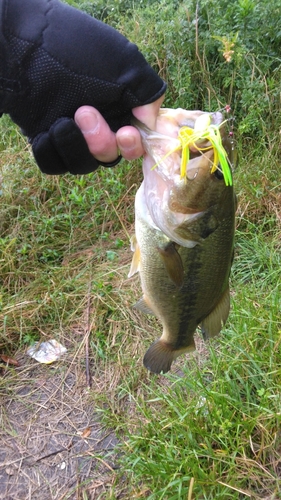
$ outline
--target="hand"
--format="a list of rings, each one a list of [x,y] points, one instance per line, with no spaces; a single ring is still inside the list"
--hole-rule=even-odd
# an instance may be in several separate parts
[[[101,162],[110,163],[116,159],[120,153],[124,159],[129,161],[138,158],[144,154],[143,148],[140,135],[137,129],[132,126],[121,127],[116,134],[112,132],[108,124],[99,112],[94,108],[90,106],[82,106],[75,112],[75,121],[81,130],[86,141],[89,149],[93,156]],[[132,109],[134,116],[147,125],[152,130],[156,128],[156,122],[158,113],[161,105],[164,99],[164,95],[153,103]]]
[[[156,114],[146,111],[147,103],[153,103],[166,91],[166,85],[147,62],[136,46],[111,27],[58,0],[33,0],[27,3],[20,0],[1,0],[0,45],[1,50],[0,65],[0,115],[7,112],[29,139],[35,159],[44,173],[57,175],[67,172],[74,174],[86,174],[95,170],[99,164],[98,158],[113,159],[107,166],[113,166],[118,156],[118,146],[127,160],[140,156],[142,151],[138,134],[130,126],[133,108],[137,114],[139,107],[143,107],[140,113],[148,118],[148,122],[155,123]],[[81,128],[91,145],[92,155],[80,129],[74,122],[74,114],[82,105],[84,109]],[[100,112],[95,117],[97,126],[91,129],[91,118],[84,105],[91,106]],[[110,128],[101,120],[101,116],[105,119]],[[79,112],[76,118],[79,122]]]

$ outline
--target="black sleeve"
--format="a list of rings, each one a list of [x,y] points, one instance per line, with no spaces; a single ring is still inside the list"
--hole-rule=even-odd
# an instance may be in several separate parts
[[[32,144],[34,155],[43,172],[57,174],[69,171],[73,173],[86,173],[97,168],[97,163],[90,153],[82,134],[73,119],[75,111],[82,105],[90,105],[95,107],[101,112],[114,132],[131,121],[131,108],[153,102],[165,92],[166,85],[148,64],[136,46],[111,27],[57,0],[0,0],[0,113],[8,113],[19,126]]]

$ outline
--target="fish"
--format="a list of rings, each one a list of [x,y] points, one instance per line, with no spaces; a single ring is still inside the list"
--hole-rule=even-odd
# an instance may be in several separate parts
[[[178,356],[195,350],[194,333],[199,325],[205,341],[219,334],[228,317],[230,309],[229,281],[234,251],[235,217],[237,203],[233,185],[232,171],[233,149],[222,112],[210,113],[177,109],[161,108],[157,122],[157,130],[153,132],[135,118],[134,124],[140,132],[145,153],[143,160],[143,180],[135,196],[135,233],[131,238],[131,249],[134,253],[128,277],[139,273],[143,295],[134,306],[142,312],[156,316],[163,327],[162,336],[148,348],[142,363],[150,371],[157,374],[169,372],[173,362]],[[228,169],[227,175],[218,161],[216,148],[209,139],[208,130],[219,134]],[[180,133],[185,130],[196,140],[187,141],[188,153],[179,138]],[[188,159],[183,163],[184,152]]]

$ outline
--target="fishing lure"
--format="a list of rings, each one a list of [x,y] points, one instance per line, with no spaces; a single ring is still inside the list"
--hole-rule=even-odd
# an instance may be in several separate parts
[[[185,126],[180,128],[178,137],[180,141],[182,150],[181,167],[180,166],[181,178],[185,178],[186,172],[186,166],[189,160],[190,151],[189,147],[191,146],[200,151],[206,151],[213,148],[214,152],[214,157],[211,169],[211,173],[213,173],[218,169],[220,165],[226,186],[232,185],[232,176],[227,157],[227,154],[223,146],[220,131],[218,126],[211,124],[211,118],[209,114],[203,114],[195,120],[194,129]],[[211,146],[201,148],[197,143],[202,140],[208,140],[211,144]],[[225,124],[224,120],[221,125]]]
[[[163,157],[161,161],[174,152],[180,149],[182,150],[180,173],[181,180],[186,178],[186,169],[190,156],[190,146],[191,146],[200,152],[204,152],[213,148],[214,152],[214,156],[213,163],[211,167],[211,173],[214,173],[217,169],[221,170],[226,185],[232,185],[232,176],[227,154],[223,146],[219,128],[227,121],[221,122],[220,127],[211,123],[211,115],[206,113],[199,116],[196,120],[193,128],[185,126],[181,127],[179,131],[178,138],[181,144],[178,146]],[[206,147],[201,147],[199,146],[201,140],[208,141],[212,144]]]

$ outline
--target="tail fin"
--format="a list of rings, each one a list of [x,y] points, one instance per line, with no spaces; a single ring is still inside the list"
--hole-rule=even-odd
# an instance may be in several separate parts
[[[161,340],[158,340],[152,344],[146,353],[144,357],[143,362],[144,366],[150,371],[159,375],[161,372],[165,373],[169,371],[172,363],[176,356],[176,352],[172,349],[173,348]]]

